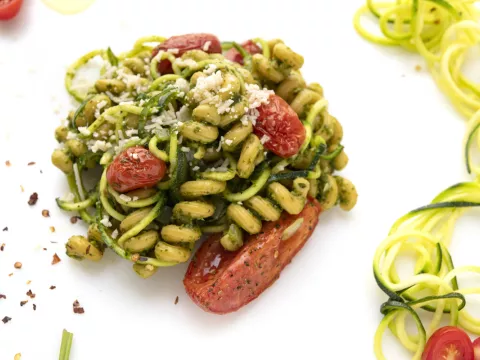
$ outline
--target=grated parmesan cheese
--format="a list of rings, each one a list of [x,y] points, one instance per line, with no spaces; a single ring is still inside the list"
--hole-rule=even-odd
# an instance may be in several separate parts
[[[89,136],[91,134],[87,127],[78,127],[79,132],[83,135],[85,136]]]
[[[140,200],[139,199],[139,197],[137,196],[135,196],[131,199],[134,201]]]
[[[124,194],[120,194],[119,198],[124,201],[127,202],[133,201],[132,200],[132,198]]]
[[[198,166],[196,166],[192,168],[192,171],[197,171],[201,168]]]
[[[178,54],[179,54],[179,49],[177,48],[171,48],[173,49],[168,49],[167,52],[168,52],[175,55]]]
[[[181,147],[181,151],[184,152],[190,152],[190,148],[188,147]]]
[[[229,139],[228,139],[224,141],[226,145],[231,145],[233,142],[233,140]]]
[[[108,215],[104,215],[101,221],[99,222],[106,227],[111,227],[112,225],[112,224],[109,219],[109,216]]]
[[[87,144],[88,148],[94,153],[97,153],[98,151],[102,151],[104,152],[111,148],[112,148],[112,144],[108,142],[101,140],[89,140]]]
[[[115,239],[117,238],[119,234],[118,229],[116,229],[112,232],[111,236],[114,240]]]
[[[70,131],[67,134],[67,140],[76,139],[78,138],[78,134]]]

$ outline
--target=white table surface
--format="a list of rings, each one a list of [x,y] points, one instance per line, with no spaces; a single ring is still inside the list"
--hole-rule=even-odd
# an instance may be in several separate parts
[[[369,43],[358,37],[352,26],[352,16],[362,0],[232,1],[209,0],[157,1],[125,1],[99,0],[85,12],[74,16],[64,16],[51,11],[38,0],[26,0],[21,14],[14,22],[0,23],[0,182],[1,186],[0,229],[8,225],[8,232],[0,232],[0,243],[6,243],[4,252],[0,252],[0,293],[8,297],[0,302],[0,317],[9,316],[13,319],[7,324],[0,323],[0,360],[10,360],[17,353],[22,353],[22,360],[48,360],[57,358],[63,328],[75,333],[71,360],[138,359],[373,359],[373,334],[381,318],[378,307],[385,299],[374,282],[371,265],[374,251],[396,218],[409,210],[427,203],[440,191],[454,183],[467,179],[462,157],[463,121],[436,87],[427,71],[414,71],[422,59],[393,48],[387,49]],[[308,81],[319,81],[324,88],[331,112],[344,124],[344,143],[351,162],[343,174],[354,181],[360,194],[357,207],[349,214],[337,209],[323,214],[314,235],[277,282],[258,299],[233,315],[218,316],[205,313],[189,300],[181,283],[187,265],[159,271],[152,279],[142,280],[130,269],[132,265],[108,252],[99,264],[71,261],[64,253],[63,244],[69,236],[87,231],[82,222],[70,225],[69,216],[56,207],[54,199],[66,192],[66,183],[62,174],[50,164],[50,154],[56,144],[52,132],[72,106],[63,86],[65,67],[89,50],[110,46],[117,52],[129,49],[137,38],[152,34],[167,36],[191,32],[213,32],[223,40],[240,41],[254,37],[280,38],[305,57],[304,74]],[[478,263],[478,241],[471,234],[479,229],[471,217],[461,221],[452,252],[456,265]],[[410,355],[388,340],[386,350],[389,359],[408,359]],[[72,313],[72,303],[76,298],[86,310],[84,315]],[[23,307],[19,305],[30,288],[37,296]],[[32,191],[39,194],[38,203],[33,208],[26,204]],[[53,253],[58,253],[62,261],[53,267],[51,263]],[[50,210],[51,218],[41,217],[42,209]],[[22,270],[14,270],[16,260],[23,263]],[[50,233],[49,226],[55,226],[56,232]]]

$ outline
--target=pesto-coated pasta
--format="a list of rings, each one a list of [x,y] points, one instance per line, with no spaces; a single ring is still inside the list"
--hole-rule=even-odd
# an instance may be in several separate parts
[[[235,223],[244,230],[250,234],[256,234],[260,232],[262,224],[260,220],[256,217],[248,210],[242,206],[237,204],[230,204],[227,210],[227,216]]]

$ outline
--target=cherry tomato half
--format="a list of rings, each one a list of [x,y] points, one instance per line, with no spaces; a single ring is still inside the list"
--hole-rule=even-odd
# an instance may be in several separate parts
[[[276,95],[271,95],[267,104],[261,105],[258,109],[259,115],[254,126],[254,133],[261,138],[265,135],[269,138],[264,144],[265,148],[271,151],[277,155],[284,158],[290,157],[298,153],[306,137],[305,129],[294,110],[289,105],[289,104],[280,97]]]
[[[302,212],[297,215],[290,215],[284,212],[279,220],[274,222],[264,222],[261,233],[248,236],[243,247],[236,252],[230,252],[225,250],[220,242],[221,235],[213,235],[202,244],[189,266],[184,279],[184,285],[187,292],[194,302],[206,311],[218,314],[226,314],[237,310],[256,298],[279,278],[281,271],[287,266],[308,240],[316,226],[321,209],[320,205],[316,200],[309,198]],[[282,236],[286,228],[299,218],[304,218],[303,222],[296,232],[286,240],[282,240]]]
[[[166,170],[166,166],[165,162],[157,158],[148,150],[140,146],[136,146],[127,149],[118,155],[109,166],[107,172],[107,181],[112,188],[118,192],[123,193],[137,189],[144,188],[149,188],[154,186],[164,177]]]
[[[262,49],[255,43],[251,40],[249,40],[240,45],[248,52],[248,53],[252,55],[262,53]],[[225,57],[227,59],[233,62],[236,62],[243,65],[243,58],[241,54],[234,48],[232,48],[226,52]]]
[[[7,20],[11,19],[17,15],[20,10],[21,6],[22,6],[23,0],[0,0],[0,20]]]
[[[474,352],[474,360],[480,360],[480,337],[473,342]]]
[[[197,34],[189,34],[178,36],[174,36],[157,46],[152,53],[152,57],[156,56],[160,50],[165,51],[172,49],[178,49],[178,53],[174,54],[176,57],[180,57],[187,51],[198,49],[208,53],[221,53],[222,51],[221,44],[219,40],[215,35],[203,33],[199,33]],[[168,74],[173,72],[171,64],[168,60],[162,60],[157,67],[157,71],[161,74]]]
[[[474,349],[471,341],[468,335],[462,330],[453,326],[447,326],[441,328],[434,332],[428,340],[422,355],[422,360],[439,360],[443,359],[454,360],[474,360]]]

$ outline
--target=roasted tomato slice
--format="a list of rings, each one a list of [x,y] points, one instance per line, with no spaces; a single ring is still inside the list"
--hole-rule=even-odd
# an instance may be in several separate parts
[[[14,18],[18,13],[19,12],[23,2],[23,0],[0,0],[0,20],[8,20]]]
[[[233,62],[236,62],[243,65],[243,58],[241,54],[234,48],[229,49],[225,54],[225,58]],[[249,40],[240,45],[246,50],[246,51],[252,55],[262,53],[262,49],[255,43],[251,40]]]
[[[181,57],[185,52],[196,49],[204,51],[208,53],[221,53],[222,51],[221,44],[219,40],[215,35],[203,33],[196,34],[189,34],[171,37],[156,47],[152,53],[152,57],[156,56],[160,50],[165,51],[172,49],[179,50],[174,55],[177,57]],[[171,64],[168,60],[163,60],[158,64],[157,71],[161,74],[168,74],[173,72]]]
[[[265,222],[259,234],[248,236],[243,247],[238,252],[229,252],[224,250],[220,242],[221,235],[213,235],[203,243],[190,264],[184,279],[185,289],[194,302],[206,311],[218,314],[223,314],[235,311],[255,299],[277,279],[284,267],[290,263],[292,259],[304,245],[312,233],[317,223],[321,208],[319,203],[313,199],[309,199],[303,211],[297,215],[290,215],[284,212],[279,220],[275,222]],[[295,233],[288,239],[282,241],[282,236],[285,230],[299,218],[303,218],[303,222]]]
[[[142,188],[149,188],[154,186],[164,177],[166,170],[166,166],[165,162],[157,158],[148,150],[140,146],[136,146],[127,149],[118,155],[109,166],[106,174],[109,185],[115,190],[122,193]]]
[[[270,95],[268,104],[262,104],[258,109],[259,115],[254,126],[254,133],[261,138],[267,135],[267,139],[264,145],[265,147],[280,157],[287,158],[297,154],[305,139],[306,135],[305,129],[294,110],[280,97],[276,95]]]
[[[428,340],[422,355],[422,360],[439,360],[443,359],[448,360],[474,360],[474,350],[473,345],[468,335],[462,330],[453,326],[447,326],[441,328],[434,332]]]

